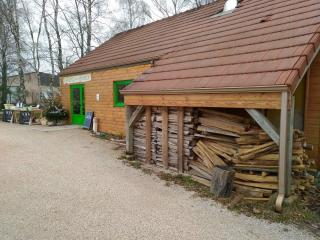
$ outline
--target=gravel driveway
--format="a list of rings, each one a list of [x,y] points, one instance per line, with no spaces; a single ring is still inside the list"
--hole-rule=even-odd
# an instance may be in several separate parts
[[[23,126],[0,123],[0,239],[38,240],[57,239],[69,240],[94,239],[108,240],[137,239],[161,239],[168,240],[181,239],[185,240],[226,239],[230,240],[255,239],[305,239],[315,239],[309,234],[294,227],[277,224],[273,224],[241,215],[237,215],[223,208],[214,202],[193,197],[192,192],[187,192],[178,186],[167,187],[164,182],[153,176],[145,175],[141,171],[125,166],[116,158],[120,153],[114,150],[115,145],[89,136],[87,131],[79,129],[72,129],[61,131],[42,132],[28,126]]]

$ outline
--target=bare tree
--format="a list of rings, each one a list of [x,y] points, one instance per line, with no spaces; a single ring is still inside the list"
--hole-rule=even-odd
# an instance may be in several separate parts
[[[58,54],[57,58],[58,66],[59,70],[62,71],[64,67],[63,64],[63,56],[62,45],[62,41],[59,24],[58,22],[59,6],[59,0],[54,0],[53,4],[54,12],[54,30],[56,35],[56,39],[58,47],[57,48]]]
[[[112,20],[114,24],[112,31],[114,34],[120,32],[128,30],[142,25],[146,23],[148,19],[151,16],[150,9],[149,5],[143,0],[119,0],[119,4],[120,8],[118,12],[117,11],[117,16],[113,17]]]
[[[2,8],[0,11],[0,51],[1,59],[0,57],[1,77],[1,99],[0,104],[2,105],[6,103],[7,101],[7,93],[8,89],[7,85],[8,79],[7,80],[8,74],[8,63],[7,56],[8,54],[9,30],[5,20],[3,17]]]
[[[203,5],[205,5],[213,2],[217,0],[193,0],[190,2],[193,2],[194,6],[199,7]]]
[[[50,60],[51,69],[51,73],[50,90],[52,94],[53,92],[53,84],[55,77],[55,66],[53,54],[53,50],[51,36],[49,29],[48,23],[46,10],[46,6],[47,0],[43,0],[42,5],[42,10],[43,16],[42,16],[44,24],[44,27],[48,43],[48,49]]]
[[[86,53],[88,53],[91,51],[91,47],[92,31],[92,10],[94,2],[94,0],[85,0],[87,1],[82,1],[83,6],[85,11],[85,17],[86,15],[85,21],[86,25],[86,33],[87,37],[86,48]]]
[[[192,0],[151,0],[151,1],[156,9],[162,14],[162,17],[167,17],[178,14],[179,13],[192,7]],[[197,0],[195,1],[199,3],[202,0]]]
[[[64,8],[60,7],[61,12],[64,17],[64,20],[67,26],[64,31],[68,37],[68,39],[72,45],[75,53],[79,58],[90,52],[92,48],[92,40],[95,36],[94,31],[94,25],[99,24],[98,19],[101,17],[102,13],[103,6],[106,5],[105,0],[73,0],[72,5],[68,8]]]
[[[3,10],[3,15],[8,23],[10,30],[14,40],[16,51],[18,68],[18,72],[19,76],[20,84],[18,92],[20,101],[25,103],[26,99],[25,83],[24,74],[24,60],[22,56],[22,41],[20,31],[19,15],[18,11],[17,0],[9,0],[11,1],[4,0],[0,0],[0,6]]]
[[[34,72],[36,73],[37,77],[38,85],[40,86],[41,85],[40,78],[40,68],[41,64],[40,57],[40,38],[42,30],[43,22],[43,17],[44,13],[41,14],[40,19],[37,27],[34,20],[34,13],[30,11],[30,6],[29,8],[28,1],[26,4],[25,0],[21,0],[22,5],[24,13],[24,19],[27,25],[27,27],[29,34],[31,42],[29,48],[31,52],[32,56],[32,60],[30,64]],[[39,94],[39,101],[41,100],[40,97],[41,97]]]

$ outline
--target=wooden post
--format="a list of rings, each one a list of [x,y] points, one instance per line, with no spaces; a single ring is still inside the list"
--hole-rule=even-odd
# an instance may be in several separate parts
[[[295,105],[295,98],[293,95],[291,102],[291,108],[290,106],[288,121],[289,119],[288,132],[288,141],[287,139],[288,147],[288,165],[286,169],[287,171],[286,176],[287,180],[286,185],[286,197],[290,196],[291,194],[291,179],[292,171],[293,151],[293,139],[294,125]]]
[[[177,169],[178,167],[178,172],[181,172],[181,174],[184,170],[184,108],[182,107],[180,108],[178,108],[178,147],[178,164]]]
[[[133,127],[130,127],[129,124],[130,119],[133,111],[133,107],[131,106],[126,106],[125,109],[125,114],[126,120],[125,124],[126,130],[126,151],[128,155],[132,155],[133,153]]]
[[[146,108],[146,163],[150,164],[151,163],[152,155],[152,126],[151,111],[151,107],[149,106],[147,107]]]
[[[286,192],[287,180],[287,169],[288,163],[287,165],[288,155],[288,146],[287,142],[288,138],[288,105],[289,93],[285,91],[285,92],[282,93],[281,104],[281,109],[280,130],[280,135],[279,156],[279,165],[278,180],[279,178],[278,185],[278,196],[276,202],[276,209],[277,213],[282,211],[282,207]]]
[[[162,159],[165,170],[169,168],[168,151],[168,109],[167,107],[163,107],[162,110]]]

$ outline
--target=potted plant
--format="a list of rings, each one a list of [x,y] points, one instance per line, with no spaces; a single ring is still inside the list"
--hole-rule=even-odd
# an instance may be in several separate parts
[[[45,119],[47,120],[46,125],[51,126],[61,125],[65,125],[67,120],[69,116],[68,112],[63,108],[58,98],[56,98],[46,102],[45,106],[44,115]],[[44,123],[44,119],[42,122]]]

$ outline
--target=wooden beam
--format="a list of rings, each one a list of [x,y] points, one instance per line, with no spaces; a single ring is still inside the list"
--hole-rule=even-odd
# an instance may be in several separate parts
[[[282,95],[281,107],[280,130],[280,135],[279,156],[279,163],[278,180],[279,178],[278,187],[278,196],[276,202],[276,211],[278,212],[282,212],[282,207],[286,192],[287,180],[286,170],[287,166],[288,150],[287,142],[288,138],[288,109],[289,93],[287,92],[283,92]]]
[[[162,110],[162,159],[165,170],[169,168],[168,149],[168,109],[167,107],[163,107]]]
[[[129,127],[133,127],[133,126],[139,119],[144,110],[144,107],[142,106],[138,106],[131,116],[130,120],[129,121]]]
[[[266,109],[281,109],[281,93],[269,92],[264,93],[217,93],[189,94],[145,95],[125,95],[125,105],[140,105],[151,106],[194,107],[203,107],[230,108],[231,105],[234,108],[243,108]]]
[[[133,128],[129,126],[129,122],[133,111],[133,107],[131,106],[126,106],[125,109],[125,114],[126,122],[125,120],[126,134],[126,151],[129,155],[133,154]]]
[[[247,112],[269,136],[279,147],[280,142],[280,138],[279,134],[277,130],[274,126],[269,120],[269,119],[264,116],[261,112],[256,109],[246,109]]]
[[[152,125],[151,112],[151,108],[152,107],[148,106],[146,108],[146,163],[149,163],[150,165],[152,158]]]
[[[184,172],[184,108],[178,108],[178,172]]]
[[[287,197],[291,195],[291,179],[292,171],[293,151],[293,141],[294,125],[295,105],[295,98],[293,95],[291,102],[291,107],[290,107],[288,120],[289,120],[288,138],[287,143],[288,141],[288,165],[286,169],[287,172],[286,175],[287,180],[286,185],[286,195]]]

